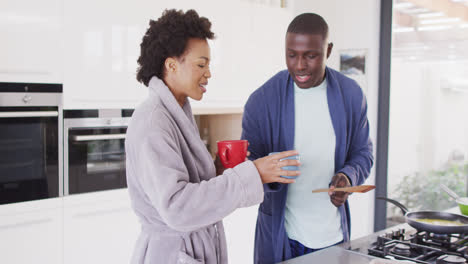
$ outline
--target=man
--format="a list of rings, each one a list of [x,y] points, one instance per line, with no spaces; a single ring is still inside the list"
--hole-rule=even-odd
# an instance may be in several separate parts
[[[250,159],[255,159],[273,152],[295,149],[300,153],[301,167],[301,175],[290,185],[278,183],[264,185],[265,194],[264,202],[260,205],[256,227],[254,263],[274,263],[292,258],[348,240],[350,236],[350,217],[347,199],[348,192],[312,193],[312,189],[331,187],[330,188],[360,185],[366,180],[373,164],[372,145],[369,136],[366,99],[357,83],[325,65],[334,45],[328,42],[328,25],[320,15],[309,13],[298,15],[290,24],[286,36],[286,59],[287,69],[275,75],[251,95],[244,109],[242,138],[249,141]]]

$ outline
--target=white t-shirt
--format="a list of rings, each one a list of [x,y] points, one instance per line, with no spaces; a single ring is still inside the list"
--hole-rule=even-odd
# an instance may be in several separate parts
[[[327,84],[326,79],[319,86],[301,90],[295,83],[295,149],[299,151],[301,165],[300,167],[301,175],[297,178],[295,183],[289,184],[285,212],[285,226],[288,237],[300,242],[306,247],[316,249],[326,247],[338,243],[343,239],[339,209],[331,203],[328,193],[312,193],[312,190],[319,188],[327,188],[334,174],[335,148],[336,143],[335,134],[329,111],[327,97]]]

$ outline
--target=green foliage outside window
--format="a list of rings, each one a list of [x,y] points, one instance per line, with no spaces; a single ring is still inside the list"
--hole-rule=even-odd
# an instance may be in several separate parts
[[[468,177],[468,163],[453,163],[448,165],[443,170],[432,170],[426,173],[417,173],[410,175],[406,175],[400,183],[396,187],[391,198],[393,198],[406,206],[410,211],[429,210],[446,210],[457,205],[440,187],[441,182],[447,186],[461,197],[468,196],[466,192],[467,186],[466,182]],[[395,206],[389,205],[394,215],[401,214],[401,210]]]

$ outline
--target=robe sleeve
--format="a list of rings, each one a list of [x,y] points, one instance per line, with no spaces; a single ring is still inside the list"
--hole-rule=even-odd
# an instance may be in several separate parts
[[[139,147],[137,156],[139,160],[135,161],[139,168],[141,186],[150,202],[156,209],[165,223],[170,227],[178,231],[187,232],[193,231],[205,226],[218,222],[238,208],[251,206],[263,202],[262,184],[256,168],[251,161],[244,162],[232,169],[225,170],[223,174],[198,183],[189,182],[189,175],[183,159],[183,155],[191,155],[186,153],[182,154],[179,148],[178,139],[171,131],[164,130],[156,126],[155,131],[149,131]]]
[[[369,136],[369,127],[367,115],[367,104],[365,96],[362,94],[362,90],[360,90],[360,96],[355,96],[359,99],[355,101],[353,107],[354,110],[352,118],[353,122],[352,126],[350,146],[349,150],[347,154],[344,166],[338,171],[347,175],[351,182],[351,186],[362,185],[369,175],[373,164],[372,143]]]

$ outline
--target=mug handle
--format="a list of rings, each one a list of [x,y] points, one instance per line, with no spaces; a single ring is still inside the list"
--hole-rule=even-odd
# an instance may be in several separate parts
[[[225,164],[229,164],[228,155],[228,150],[229,150],[227,147],[219,153],[221,160],[223,160],[227,163]]]

